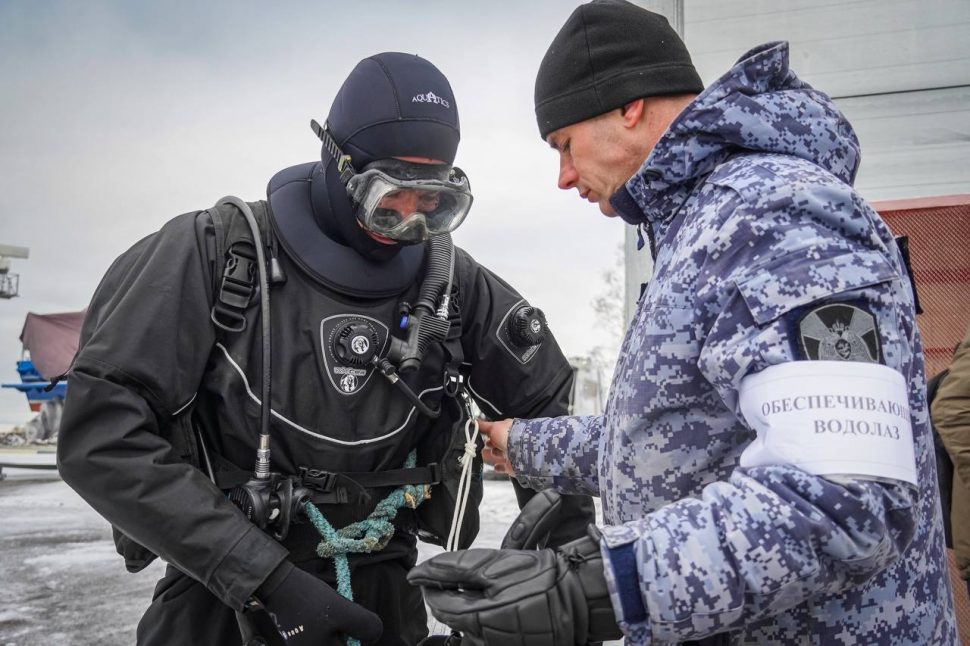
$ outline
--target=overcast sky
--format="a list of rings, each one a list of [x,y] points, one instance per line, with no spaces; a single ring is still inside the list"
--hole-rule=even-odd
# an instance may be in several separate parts
[[[602,272],[611,267],[623,234],[623,223],[603,217],[594,206],[556,188],[557,156],[538,137],[532,102],[534,75],[546,47],[576,4],[568,1],[460,3],[435,1],[299,2],[157,2],[4,0],[0,8],[0,243],[30,247],[30,259],[13,261],[12,271],[20,274],[21,297],[0,302],[0,382],[18,381],[14,365],[21,352],[18,338],[27,312],[48,313],[83,309],[112,259],[175,215],[206,207],[227,193],[251,200],[263,199],[268,178],[284,167],[319,158],[319,143],[308,127],[310,117],[326,117],[334,93],[358,60],[380,51],[402,51],[427,57],[448,76],[456,95],[463,134],[456,161],[470,176],[476,203],[454,240],[544,310],[567,355],[581,355],[602,341],[589,302],[602,291]],[[23,395],[7,389],[0,392],[0,422],[19,423],[30,417]]]

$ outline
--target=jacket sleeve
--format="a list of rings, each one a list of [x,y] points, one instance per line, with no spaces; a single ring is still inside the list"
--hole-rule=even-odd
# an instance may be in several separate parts
[[[200,384],[215,337],[209,314],[211,303],[211,272],[207,242],[211,240],[211,223],[188,213],[169,222],[161,231],[143,240],[119,258],[108,271],[91,302],[82,332],[81,348],[72,367],[58,445],[58,463],[63,479],[103,516],[125,534],[202,583],[228,606],[238,609],[288,552],[274,540],[249,522],[199,470],[181,460],[164,434],[173,419],[188,408]]]
[[[573,416],[530,420],[516,419],[511,429],[508,444],[508,455],[518,480],[525,485],[534,489],[554,488],[562,493],[599,495],[598,458],[601,433],[604,421],[602,416]]]
[[[950,456],[960,480],[964,485],[970,488],[970,327],[967,332],[950,365],[948,374],[942,380],[932,405],[932,416],[933,422]]]
[[[698,497],[680,499],[630,523],[604,528],[602,547],[613,604],[624,632],[638,644],[656,640],[683,641],[736,629],[784,611],[817,595],[837,593],[868,580],[898,559],[916,532],[917,492],[908,485],[889,481],[826,479],[783,464],[735,469],[727,479],[707,485]],[[778,263],[738,276],[701,348],[699,367],[704,379],[741,424],[747,427],[737,403],[740,380],[769,366],[807,357],[800,355],[793,337],[800,314],[830,302],[852,303],[874,315],[885,364],[901,372],[908,383],[915,441],[926,441],[922,372],[914,358],[915,332],[909,287],[883,253],[830,249],[830,256],[809,245],[802,249],[787,249]],[[681,411],[671,411],[656,423],[676,424]]]

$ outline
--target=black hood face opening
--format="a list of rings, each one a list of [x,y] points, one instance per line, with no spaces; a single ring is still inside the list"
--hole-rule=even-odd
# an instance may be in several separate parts
[[[327,118],[327,128],[344,154],[350,156],[353,167],[358,171],[377,160],[405,157],[422,157],[452,164],[456,155],[460,132],[456,103],[448,80],[434,65],[418,56],[393,52],[379,54],[362,60],[352,71],[336,95]],[[401,245],[381,243],[370,236],[359,224],[353,204],[340,180],[333,155],[323,145],[321,154],[322,170],[313,180],[313,217],[322,231],[336,241],[377,262],[385,261],[400,252]]]
[[[374,298],[400,294],[417,280],[424,256],[424,245],[380,245],[357,226],[345,194],[333,168],[325,170],[322,161],[303,163],[281,170],[271,179],[267,189],[271,221],[282,249],[312,279],[331,289],[356,298]],[[343,208],[347,217],[334,217]],[[336,184],[340,190],[327,190]]]
[[[311,177],[310,189],[313,218],[325,235],[339,244],[350,247],[365,258],[373,262],[385,262],[399,253],[402,246],[395,244],[384,244],[373,238],[361,227],[355,215],[353,204],[339,178],[336,168],[336,162],[331,159],[329,165],[326,159],[319,165]]]

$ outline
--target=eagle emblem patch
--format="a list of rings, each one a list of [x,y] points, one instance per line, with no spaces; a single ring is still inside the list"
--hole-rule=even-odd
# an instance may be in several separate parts
[[[858,306],[845,303],[825,305],[813,308],[800,318],[797,325],[799,346],[806,359],[813,360],[866,362],[882,363],[879,334],[875,318],[872,314]]]

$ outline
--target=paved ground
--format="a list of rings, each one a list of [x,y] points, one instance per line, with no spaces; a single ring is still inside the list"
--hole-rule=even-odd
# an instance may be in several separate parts
[[[128,574],[114,550],[109,526],[52,472],[5,469],[9,476],[0,485],[0,646],[93,646],[133,645],[136,624],[150,600],[155,582],[165,567],[157,562],[139,574]],[[482,530],[475,545],[481,547],[497,547],[506,529],[518,512],[509,482],[487,480],[482,511]],[[440,552],[440,548],[421,544],[421,559]]]
[[[133,644],[136,621],[150,600],[155,581],[164,567],[155,564],[140,575],[128,575],[114,550],[109,526],[55,475],[4,469],[11,476],[0,483],[0,600],[0,643],[4,646],[114,644]]]

